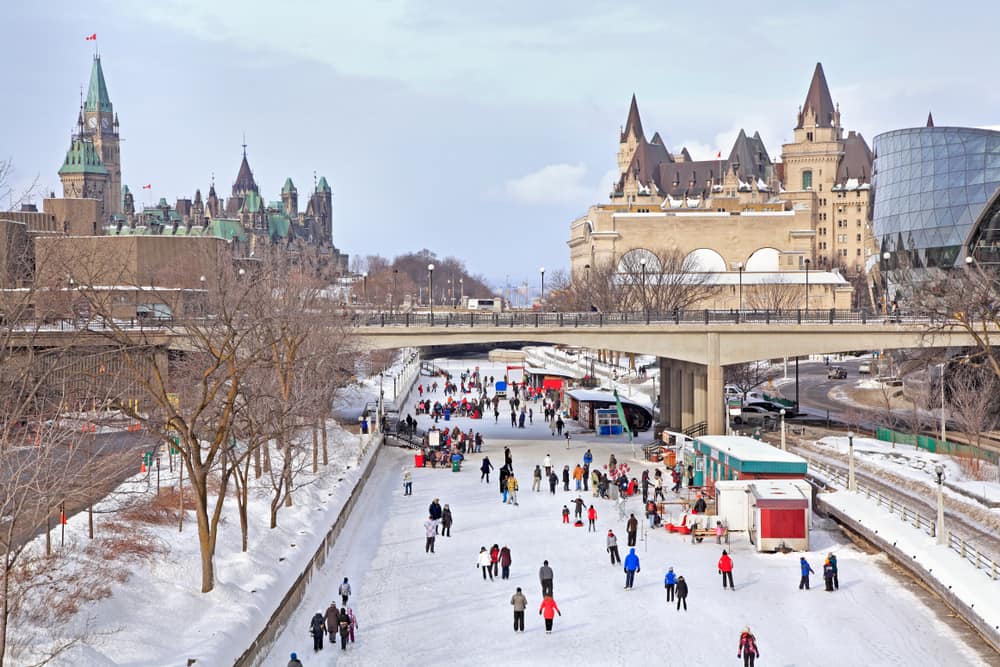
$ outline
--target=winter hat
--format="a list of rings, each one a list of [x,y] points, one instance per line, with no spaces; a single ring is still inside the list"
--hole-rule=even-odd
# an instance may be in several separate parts
[[[346,576],[343,581],[345,582],[343,583],[347,583],[348,582],[348,578]]]
[[[742,632],[750,634],[750,628],[749,626],[745,626]]]
[[[674,568],[669,566],[668,571],[673,572]]]
[[[726,550],[723,550],[723,555],[728,555]]]
[[[290,655],[290,659],[293,660],[297,660],[297,654],[294,652],[293,651]]]

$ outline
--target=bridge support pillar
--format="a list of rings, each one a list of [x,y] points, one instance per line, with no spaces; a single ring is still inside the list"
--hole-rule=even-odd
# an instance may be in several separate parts
[[[670,430],[675,430],[674,425],[671,421],[671,410],[672,402],[676,400],[676,396],[671,379],[671,372],[672,364],[671,360],[662,357],[658,359],[659,367],[659,413],[660,425]]]
[[[706,398],[707,388],[707,367],[699,365],[695,368],[693,389],[694,393],[694,422],[695,424],[707,421],[707,402]]]
[[[724,398],[724,381],[723,368],[721,362],[719,333],[707,333],[707,342],[706,357],[707,361],[706,395],[707,431],[709,435],[724,435],[726,430],[726,422]]]
[[[685,363],[682,368],[682,373],[680,389],[681,391],[681,425],[682,429],[686,429],[694,425],[695,421],[695,405],[694,372],[690,364]]]
[[[682,381],[681,383],[682,372],[679,361],[672,361],[670,371],[670,382],[672,386],[671,391],[672,400],[670,406],[670,424],[674,431],[683,431],[681,415],[682,415]]]

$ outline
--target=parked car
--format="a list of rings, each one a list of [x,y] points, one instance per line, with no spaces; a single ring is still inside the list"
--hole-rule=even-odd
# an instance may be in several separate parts
[[[753,423],[763,424],[768,419],[774,420],[780,417],[779,413],[761,407],[753,406],[746,406],[741,411],[740,415],[733,418],[734,424]]]
[[[794,408],[785,406],[771,401],[754,401],[746,404],[746,407],[760,408],[769,412],[771,412],[780,417],[781,410],[785,410],[786,418],[798,414]]]
[[[873,366],[872,362],[868,361],[864,361],[859,365],[858,372],[859,374],[866,375],[872,374],[873,370]]]
[[[828,379],[846,379],[847,375],[847,369],[841,366],[832,366],[828,369],[827,376]]]

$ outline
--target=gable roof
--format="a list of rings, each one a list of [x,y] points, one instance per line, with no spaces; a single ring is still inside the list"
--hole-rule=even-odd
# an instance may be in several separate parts
[[[817,62],[807,95],[798,119],[797,128],[802,128],[804,116],[810,109],[815,113],[817,127],[832,127],[835,109],[821,63]]]

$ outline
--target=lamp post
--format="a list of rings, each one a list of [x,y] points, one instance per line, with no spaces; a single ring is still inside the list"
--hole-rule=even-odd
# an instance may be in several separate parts
[[[854,458],[853,439],[854,435],[853,431],[849,431],[848,434],[849,443],[848,456],[849,461],[848,462],[849,466],[848,471],[848,491],[856,491],[855,466]]]
[[[446,280],[447,286],[447,301],[446,305],[454,306],[453,299],[453,294],[452,279],[450,278]]]
[[[394,314],[395,297],[397,290],[397,284],[398,270],[393,268],[392,277],[392,291],[390,295],[390,314]]]
[[[460,277],[459,280],[460,289],[460,293],[459,306],[464,302],[464,277]]]
[[[544,299],[545,295],[544,290],[544,283],[545,269],[544,267],[540,267],[541,286],[540,303],[541,308],[544,309]]]
[[[584,266],[585,272],[585,277],[584,279],[585,283],[584,287],[586,295],[586,300],[588,301],[587,306],[588,311],[592,309],[593,304],[590,297],[591,293],[590,278],[590,272],[591,266],[589,263]]]
[[[944,466],[939,463],[935,465],[936,479],[938,487],[937,498],[937,522],[935,531],[936,539],[936,543],[940,545],[947,545],[948,541],[947,534],[944,523],[945,519],[944,514],[943,491],[944,473]]]
[[[646,295],[646,290],[645,286],[646,280],[646,267],[647,261],[645,257],[640,260],[641,272],[641,292],[643,304],[643,307],[645,311],[647,324],[649,320],[649,312],[648,301]]]
[[[882,253],[883,267],[883,281],[884,285],[883,302],[883,314],[888,315],[889,291],[888,263],[892,255],[887,251]]]
[[[739,277],[738,300],[738,312],[741,313],[742,311],[742,274],[744,270],[744,264],[740,261],[737,266]]]
[[[430,262],[427,267],[428,272],[429,296],[430,314],[431,322],[433,322],[433,278],[434,264]]]
[[[206,277],[202,274],[199,279],[200,286],[201,292],[201,314],[206,316],[207,312],[207,297],[205,287],[206,281]]]
[[[787,451],[786,442],[786,425],[785,421],[786,411],[783,407],[780,411],[781,425],[780,423],[781,435],[781,447],[782,451]]]
[[[368,275],[367,271],[362,273],[363,283],[363,301],[367,304],[367,279]]]
[[[805,308],[807,315],[809,308],[809,268],[811,261],[808,257],[804,260],[805,268]]]

